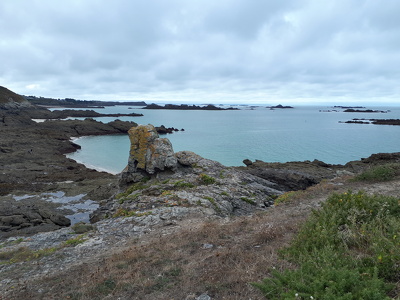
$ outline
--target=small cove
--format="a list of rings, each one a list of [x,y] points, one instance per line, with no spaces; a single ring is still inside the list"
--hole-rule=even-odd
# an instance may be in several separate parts
[[[300,161],[317,159],[334,164],[341,164],[380,152],[398,152],[400,148],[400,126],[369,125],[338,123],[356,118],[379,118],[383,119],[400,118],[400,107],[373,107],[378,110],[391,110],[387,113],[367,113],[323,112],[333,107],[302,106],[291,109],[280,109],[270,110],[264,107],[258,107],[252,110],[248,107],[235,111],[197,111],[129,109],[123,106],[96,110],[104,113],[117,112],[130,112],[143,113],[144,117],[122,117],[118,119],[133,121],[139,124],[163,125],[185,130],[162,136],[169,138],[173,145],[175,152],[185,150],[192,151],[206,158],[218,161],[227,166],[241,166],[243,159],[260,160],[272,162]],[[114,135],[110,136],[94,136],[78,138],[75,142],[83,148],[68,156],[90,167],[114,173],[120,172],[127,164],[129,148],[129,138],[125,135]],[[107,117],[94,118],[103,122],[108,122],[116,119]]]

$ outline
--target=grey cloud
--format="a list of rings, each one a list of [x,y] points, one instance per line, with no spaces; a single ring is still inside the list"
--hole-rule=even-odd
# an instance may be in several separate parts
[[[156,99],[194,97],[186,101],[217,98],[221,101],[235,99],[280,99],[289,101],[308,98],[318,102],[320,96],[358,101],[360,97],[376,98],[383,96],[394,99],[400,95],[396,83],[399,73],[396,67],[399,63],[400,21],[396,14],[400,8],[398,1],[389,0],[382,3],[370,0],[364,1],[349,0],[345,1],[288,0],[284,1],[238,0],[205,1],[163,0],[143,1],[135,0],[95,1],[5,0],[0,2],[0,54],[3,58],[0,70],[0,83],[21,93],[60,97],[87,97],[105,99],[111,95],[118,97],[152,97]],[[32,91],[25,87],[33,84],[41,88]]]

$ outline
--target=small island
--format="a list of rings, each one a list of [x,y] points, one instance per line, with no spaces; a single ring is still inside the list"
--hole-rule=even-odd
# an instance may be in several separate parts
[[[265,108],[270,108],[271,110],[276,109],[292,109],[295,107],[289,106],[284,106],[280,104],[279,105],[273,106],[268,106]]]
[[[209,104],[205,106],[191,105],[183,104],[179,105],[171,104],[167,104],[164,106],[159,105],[154,103],[150,104],[142,108],[145,109],[159,109],[180,110],[238,110],[238,108],[231,108],[233,107],[226,108],[216,107],[215,105]]]
[[[334,108],[347,109],[365,109],[365,107],[361,106],[334,106]]]
[[[400,125],[400,119],[358,119],[357,118],[344,122],[340,122],[340,123],[359,124],[364,124],[383,125]]]
[[[388,111],[373,110],[369,109],[365,109],[361,110],[362,109],[356,109],[350,108],[343,111],[344,112],[348,112],[365,113],[387,113]]]

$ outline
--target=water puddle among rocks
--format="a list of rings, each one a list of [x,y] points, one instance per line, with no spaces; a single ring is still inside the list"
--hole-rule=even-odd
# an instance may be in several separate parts
[[[97,202],[87,199],[83,199],[87,194],[81,194],[73,196],[66,196],[65,192],[62,191],[43,193],[39,195],[31,195],[13,196],[14,200],[19,201],[33,198],[50,202],[61,205],[56,208],[59,210],[66,210],[68,214],[64,216],[71,220],[71,225],[80,222],[84,222],[89,223],[89,218],[90,214],[96,210],[100,206]]]

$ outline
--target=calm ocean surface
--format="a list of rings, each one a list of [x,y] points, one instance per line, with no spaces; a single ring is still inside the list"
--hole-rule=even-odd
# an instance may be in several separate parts
[[[332,110],[332,107],[299,106],[292,109],[279,109],[271,110],[264,107],[258,107],[253,110],[243,105],[239,111],[191,111],[169,110],[146,110],[134,107],[129,110],[127,105],[95,110],[101,113],[143,113],[144,117],[122,117],[118,119],[133,121],[139,124],[152,124],[156,126],[165,125],[166,127],[185,128],[183,132],[177,132],[161,137],[168,137],[172,143],[175,152],[183,150],[192,151],[206,158],[218,161],[227,166],[238,166],[243,165],[242,161],[247,158],[251,160],[259,159],[268,162],[281,162],[311,160],[318,159],[328,163],[341,164],[380,152],[400,152],[400,126],[348,124],[338,122],[359,118],[400,119],[400,107],[366,107],[369,109],[391,111],[387,113],[365,113],[321,112],[321,110]],[[129,148],[129,138],[125,135],[114,135],[112,136],[95,136],[79,138],[75,142],[82,146],[81,150],[68,156],[89,166],[115,173],[120,172],[127,164]],[[116,118],[94,118],[103,122],[110,122]]]

